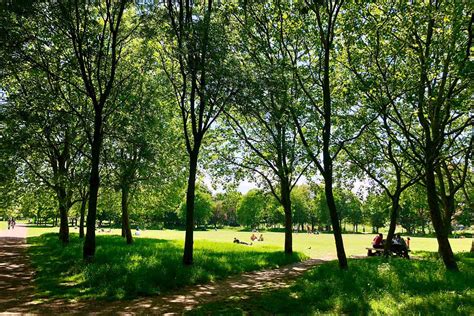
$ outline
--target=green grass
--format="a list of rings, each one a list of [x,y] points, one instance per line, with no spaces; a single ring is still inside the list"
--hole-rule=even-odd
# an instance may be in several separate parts
[[[59,227],[44,226],[28,225],[27,232],[27,237],[30,237],[39,236],[43,234],[50,233],[59,233]],[[72,230],[74,229],[70,227],[70,232],[75,232]]]
[[[0,231],[2,230],[6,230],[8,227],[8,222],[6,221],[0,221]]]
[[[313,258],[336,257],[334,238],[332,234],[321,234],[317,235],[302,233],[295,233],[293,236],[293,249],[306,255]],[[205,240],[215,242],[231,242],[235,236],[241,240],[250,242],[251,232],[244,232],[227,229],[220,229],[216,231],[212,230],[206,231],[195,231],[194,236],[195,240]],[[343,234],[345,250],[348,256],[355,255],[366,255],[366,247],[369,247],[375,234]],[[177,230],[146,230],[141,232],[141,236],[135,239],[146,238],[153,238],[171,240],[184,240],[185,232]],[[412,237],[410,245],[412,251],[437,251],[438,246],[436,238]],[[265,240],[262,244],[258,242],[255,244],[271,245],[283,250],[284,244],[284,233],[276,232],[263,232]],[[467,238],[451,238],[450,242],[454,252],[469,251],[471,246],[471,239]],[[59,227],[35,228],[28,228],[28,236],[38,236],[46,232],[59,232]],[[114,229],[110,232],[97,232],[98,235],[120,235],[121,229]],[[70,232],[78,232],[78,229],[70,228]]]
[[[248,246],[230,243],[224,243],[199,240],[195,241],[194,265],[187,267],[182,265],[183,242],[148,238],[136,238],[134,245],[126,245],[122,237],[97,235],[97,247],[96,256],[93,263],[87,264],[82,260],[82,242],[76,234],[72,234],[70,245],[64,247],[59,244],[56,234],[47,234],[28,238],[30,259],[37,272],[36,281],[38,298],[95,299],[126,299],[138,296],[154,295],[190,284],[203,283],[248,271],[277,267],[305,259],[304,255],[297,253],[290,256],[286,255],[277,248],[270,246]]]
[[[297,280],[293,286],[285,289],[264,293],[245,300],[241,300],[234,298],[201,306],[191,313],[198,314],[231,314],[238,315],[251,313],[259,315],[264,314],[339,314],[362,315],[370,314],[383,315],[474,315],[474,255],[469,253],[457,254],[461,271],[457,273],[446,271],[440,259],[408,260],[396,258],[374,258],[350,260],[348,272],[339,270],[336,261],[316,267]]]

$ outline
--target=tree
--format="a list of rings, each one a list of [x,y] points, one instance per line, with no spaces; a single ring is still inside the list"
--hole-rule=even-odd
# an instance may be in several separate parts
[[[430,228],[429,212],[429,208],[425,198],[426,194],[426,189],[422,184],[418,184],[405,191],[401,197],[400,202],[401,206],[399,224],[410,233],[415,233],[416,230],[424,234],[426,233],[426,228]]]
[[[439,163],[436,168],[437,184],[439,191],[441,205],[443,210],[442,217],[447,235],[452,233],[452,221],[457,207],[456,202],[456,195],[460,196],[461,189],[465,187],[468,174],[468,169],[471,161],[473,142],[473,137],[471,133],[469,142],[464,138],[457,142],[460,148],[456,148],[457,146],[453,145],[453,149],[457,154]]]
[[[78,200],[80,178],[82,177],[82,164],[81,153],[84,149],[86,142],[80,133],[80,123],[74,115],[68,111],[64,101],[60,96],[58,90],[58,83],[39,67],[27,62],[22,67],[6,68],[2,82],[8,92],[8,101],[4,103],[2,119],[5,123],[5,128],[3,138],[5,147],[10,149],[11,158],[17,159],[16,165],[18,174],[22,168],[24,179],[40,185],[45,186],[54,192],[58,201],[60,220],[59,239],[66,245],[69,241],[68,213],[70,209]],[[34,54],[36,50],[30,51],[26,48],[17,54]],[[51,64],[46,65],[51,68],[56,60],[52,58]],[[25,47],[34,46],[35,42],[24,45]],[[76,96],[70,97],[69,101],[74,98],[77,102]]]
[[[162,65],[172,86],[180,113],[185,144],[189,160],[187,189],[186,196],[186,232],[183,259],[185,265],[192,264],[193,258],[194,205],[199,154],[206,134],[235,93],[229,64],[230,54],[228,47],[223,16],[219,14],[222,7],[216,6],[212,0],[195,3],[190,0],[176,2],[168,0],[166,6],[166,31],[163,35],[166,41],[161,41],[162,45],[159,50],[162,61]]]
[[[117,94],[116,102],[120,105],[119,109],[112,113],[106,127],[108,138],[104,145],[106,166],[112,174],[110,180],[121,193],[122,225],[122,236],[126,238],[128,244],[132,243],[132,237],[129,220],[129,202],[138,186],[146,182],[152,182],[157,188],[168,182],[172,182],[182,165],[182,148],[180,148],[181,141],[177,124],[173,117],[169,87],[166,83],[165,74],[156,70],[155,65],[158,61],[152,56],[153,48],[151,43],[145,38],[136,38],[134,47],[126,57],[126,62],[119,71],[130,77]]]
[[[230,226],[238,226],[237,213],[237,209],[241,199],[242,199],[242,195],[239,191],[230,190],[223,193],[218,193],[216,196],[216,203],[220,203],[222,209],[223,217],[223,222]]]
[[[11,154],[28,167],[25,172],[32,174],[30,179],[50,188],[57,195],[60,218],[60,239],[64,244],[69,242],[68,213],[72,205],[79,200],[79,184],[82,177],[84,160],[81,153],[86,149],[85,137],[80,132],[82,124],[70,107],[71,103],[80,108],[84,100],[78,91],[69,89],[76,78],[70,74],[71,67],[72,49],[65,44],[64,36],[51,28],[51,21],[57,22],[54,14],[55,6],[46,4],[35,4],[25,10],[15,11],[15,7],[2,16],[6,19],[9,27],[5,29],[9,37],[4,48],[5,56],[2,63],[2,85],[9,95],[3,112],[6,125],[5,145],[20,149]]]
[[[78,67],[77,76],[81,78],[82,87],[76,87],[86,95],[93,109],[93,128],[92,135],[88,134],[91,147],[91,163],[89,187],[89,195],[87,221],[87,231],[83,251],[83,259],[90,260],[95,256],[95,229],[97,213],[97,202],[100,183],[99,173],[100,157],[104,135],[104,123],[110,114],[114,112],[118,105],[112,101],[119,87],[128,77],[116,78],[118,68],[128,45],[135,26],[133,23],[124,23],[127,0],[115,1],[109,0],[95,4],[85,4],[76,0],[58,4],[56,14],[61,15],[58,19],[57,28],[63,31],[74,52],[74,62]]]
[[[213,203],[212,212],[210,217],[209,224],[213,225],[217,229],[218,224],[219,225],[224,225],[225,223],[226,215],[223,206],[223,201],[219,200],[215,200]]]
[[[337,189],[335,191],[335,195],[336,205],[339,213],[339,217],[341,220],[344,218],[350,223],[354,224],[354,231],[357,232],[358,230],[358,225],[363,222],[363,216],[361,208],[361,203],[356,195],[349,190]]]
[[[401,60],[401,67],[383,79],[387,83],[385,93],[392,95],[389,99],[392,112],[388,119],[400,132],[397,138],[403,138],[409,145],[405,154],[410,156],[413,165],[422,167],[419,175],[423,180],[426,190],[430,213],[444,263],[448,269],[458,270],[445,228],[441,211],[435,171],[440,163],[452,154],[451,150],[455,140],[461,137],[468,126],[472,124],[468,114],[468,101],[472,92],[472,70],[468,61],[471,53],[472,37],[472,27],[474,16],[464,3],[449,4],[441,1],[430,1],[421,3],[400,3],[395,6],[390,3],[384,3],[377,12],[390,19],[383,18],[379,34],[379,40],[387,46],[384,51],[389,52],[386,60],[397,61]]]
[[[393,52],[398,49],[399,43],[391,43],[388,39],[390,32],[384,29],[387,17],[379,6],[374,4],[365,6],[353,6],[345,16],[345,51],[347,66],[351,73],[354,88],[361,101],[365,106],[358,110],[367,113],[374,118],[367,127],[362,135],[351,144],[344,147],[345,152],[353,163],[357,166],[373,181],[382,189],[391,202],[389,228],[385,245],[385,254],[389,254],[392,239],[395,234],[396,226],[400,211],[400,198],[404,191],[414,185],[420,180],[422,173],[419,167],[413,164],[413,157],[410,151],[410,142],[401,136],[404,132],[393,118],[397,116],[397,102],[407,87],[400,77],[400,70],[405,66],[403,58],[393,58]],[[358,34],[367,34],[363,38]],[[358,21],[355,25],[354,20]]]
[[[219,163],[230,163],[253,172],[255,181],[268,189],[284,210],[285,218],[285,253],[292,253],[292,217],[291,192],[302,175],[309,166],[305,152],[298,138],[296,128],[291,119],[290,106],[297,94],[292,77],[290,63],[286,55],[282,55],[281,20],[284,9],[279,1],[265,5],[256,3],[247,5],[233,14],[237,29],[242,30],[237,36],[236,50],[241,52],[238,57],[241,65],[245,65],[241,70],[245,84],[240,91],[234,106],[225,111],[226,116],[222,128],[232,129],[225,134],[230,136],[221,144]],[[259,50],[263,54],[255,54]]]
[[[324,226],[324,229],[328,231],[331,230],[331,219],[330,214],[327,203],[325,193],[324,191],[319,191],[317,195],[316,196],[315,202],[316,214],[316,220],[319,226],[321,231]]]
[[[194,214],[194,225],[204,225],[208,222],[211,217],[213,210],[213,205],[212,196],[208,190],[200,186],[197,186],[195,199]],[[185,200],[180,209],[180,219],[186,220],[186,214],[187,209]]]
[[[304,230],[304,224],[310,222],[312,202],[310,187],[306,185],[299,185],[301,186],[296,186],[292,192],[292,197],[291,195],[292,202],[292,206],[293,222],[299,225]]]
[[[253,189],[244,194],[239,204],[237,209],[237,213],[238,219],[240,224],[249,227],[254,228],[258,226],[260,222],[262,211],[264,210],[267,203],[264,195],[262,191],[255,189]]]
[[[288,42],[285,46],[285,52],[290,58],[295,79],[298,83],[303,96],[297,106],[292,107],[292,116],[300,137],[309,157],[323,177],[325,192],[335,240],[339,265],[340,269],[347,269],[347,260],[344,248],[339,219],[333,191],[333,171],[334,161],[341,149],[342,140],[336,141],[337,136],[332,128],[335,121],[333,113],[342,103],[335,102],[335,81],[337,74],[334,66],[337,40],[335,36],[339,28],[338,17],[344,4],[343,0],[334,1],[305,1],[302,7],[297,8],[302,12],[306,12],[293,21],[290,19],[286,20],[287,26],[290,22],[297,25],[288,29],[295,30],[299,35],[296,41]]]
[[[373,233],[378,233],[380,228],[384,226],[387,220],[389,207],[389,201],[387,201],[386,195],[373,193],[370,193],[367,197],[362,209],[368,222],[372,227]]]

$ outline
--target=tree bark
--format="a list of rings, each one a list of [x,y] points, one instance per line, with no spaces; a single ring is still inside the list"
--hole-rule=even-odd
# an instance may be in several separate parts
[[[280,183],[281,197],[281,203],[284,209],[285,217],[285,243],[284,250],[286,254],[293,254],[292,243],[292,213],[291,206],[290,187],[288,179],[281,179]]]
[[[80,215],[79,234],[79,236],[80,238],[84,238],[84,228],[85,216],[85,212],[87,204],[87,197],[84,197],[81,202]]]
[[[68,244],[69,242],[69,233],[68,212],[68,208],[69,210],[65,189],[63,188],[59,188],[57,194],[58,199],[59,203],[60,223],[59,238],[63,244]]]
[[[129,218],[128,206],[129,196],[129,189],[128,185],[123,185],[122,188],[122,197],[121,201],[122,213],[122,232],[125,232],[125,235],[127,244],[132,244],[133,240],[130,227]]]
[[[330,75],[330,71],[329,67],[330,63],[330,59],[331,41],[329,40],[330,34],[327,34],[326,41],[324,48],[324,72],[322,89],[323,87],[323,111],[324,115],[323,138],[323,160],[325,189],[326,199],[330,214],[336,246],[337,253],[340,269],[348,269],[346,254],[344,248],[339,219],[333,193],[333,163],[330,150],[332,110],[331,99]]]
[[[86,260],[90,260],[94,257],[96,248],[95,233],[95,229],[97,209],[98,192],[100,183],[99,172],[100,154],[102,142],[102,110],[97,109],[95,114],[94,135],[91,150],[92,155],[90,180],[89,185],[89,193],[90,193],[88,206],[87,225],[87,230],[83,250],[83,258]]]
[[[425,164],[426,178],[427,197],[433,226],[435,230],[439,246],[439,250],[445,265],[448,270],[459,271],[452,249],[450,245],[444,224],[441,215],[441,211],[439,206],[435,180],[434,167],[434,163],[432,159],[429,158],[434,156],[427,149],[427,160]],[[429,149],[430,144],[427,144],[427,148]]]
[[[455,202],[454,195],[448,195],[450,196],[446,196],[446,204],[444,207],[444,224],[446,232],[448,236],[453,233],[452,232],[452,220],[455,210]]]
[[[338,259],[339,263],[339,267],[342,269],[348,269],[346,254],[345,253],[341,231],[341,228],[339,224],[338,216],[333,194],[332,185],[332,180],[329,185],[325,180],[326,184],[325,189],[327,203],[330,213],[331,220],[333,228],[333,232],[335,240]]]
[[[449,173],[448,167],[442,168],[440,164],[438,164],[435,173],[438,177],[439,186],[439,193],[441,197],[442,214],[442,218],[445,230],[449,237],[452,232],[452,226],[451,222],[455,211],[455,201],[454,197],[457,190]],[[446,181],[443,177],[443,168],[446,173]],[[447,181],[447,187],[445,186]]]
[[[190,154],[189,171],[187,191],[186,198],[186,230],[184,251],[183,260],[184,265],[191,265],[193,262],[193,242],[194,220],[194,213],[195,191],[195,187],[197,168],[198,154],[198,150],[193,150]]]
[[[391,195],[391,202],[392,202],[390,214],[390,222],[388,234],[386,240],[384,247],[384,251],[386,256],[389,254],[392,242],[393,237],[395,233],[396,227],[400,206],[399,201],[401,192],[397,191],[396,191],[392,197]]]

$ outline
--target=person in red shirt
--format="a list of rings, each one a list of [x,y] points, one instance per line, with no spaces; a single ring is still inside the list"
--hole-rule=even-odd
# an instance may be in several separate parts
[[[383,248],[383,234],[379,233],[381,234],[379,234],[373,239],[372,244],[373,248]]]

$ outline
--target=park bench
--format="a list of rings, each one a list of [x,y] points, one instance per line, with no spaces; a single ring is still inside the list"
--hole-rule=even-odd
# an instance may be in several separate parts
[[[367,256],[378,256],[383,255],[384,251],[384,249],[382,248],[371,248],[367,247]]]
[[[384,248],[376,248],[370,247],[372,248],[367,247],[367,256],[380,256],[384,254]],[[400,251],[393,251],[392,249],[391,254],[393,256],[405,257],[404,254]],[[407,251],[409,252],[412,251],[408,249]],[[408,253],[406,258],[409,259],[408,255]]]

